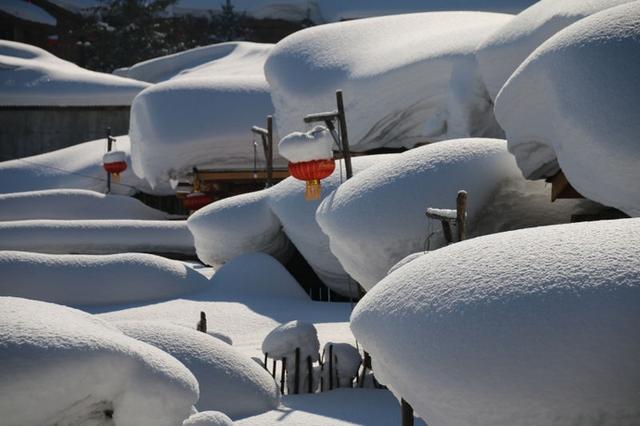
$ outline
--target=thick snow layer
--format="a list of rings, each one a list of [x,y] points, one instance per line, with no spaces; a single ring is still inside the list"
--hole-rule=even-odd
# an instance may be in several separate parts
[[[638,143],[640,103],[636,90],[640,85],[640,4],[636,2],[605,10],[586,18],[558,33],[537,49],[518,69],[506,84],[496,100],[496,115],[506,131],[510,150],[515,156],[519,166],[526,177],[534,179],[552,175],[560,168],[574,188],[585,197],[619,209],[632,216],[640,215],[640,199],[636,184],[640,178],[640,147]]]
[[[231,346],[207,334],[180,326],[167,323],[143,321],[125,321],[113,323],[127,335],[152,345],[170,354],[184,364],[197,378],[200,390],[200,398],[195,406],[199,410],[213,410],[222,412],[232,418],[242,418],[262,413],[278,407],[280,395],[277,385],[269,373],[261,366]]]
[[[557,32],[577,21],[601,10],[632,1],[628,0],[541,0],[519,14],[484,40],[480,45],[476,56],[483,81],[491,98],[495,99],[502,86],[521,63],[540,45]],[[537,91],[528,94],[534,95]]]
[[[185,72],[171,80],[160,83],[140,93],[132,105],[130,129],[129,133],[132,143],[132,157],[134,170],[140,177],[144,177],[154,186],[169,180],[184,177],[195,167],[215,169],[253,168],[254,160],[253,136],[250,129],[254,125],[262,125],[273,110],[268,85],[265,79],[263,69],[266,53],[272,47],[253,43],[229,45],[224,56]],[[263,169],[265,162],[263,151],[259,143],[257,154],[259,167]],[[274,161],[276,166],[285,164],[282,158],[275,156]],[[181,58],[172,58],[175,62]]]
[[[22,0],[4,0],[0,5],[0,11],[19,18],[25,20],[46,25],[53,26],[57,26],[57,20],[43,9],[29,2]]]
[[[315,213],[320,201],[308,201],[304,199],[305,183],[291,177],[266,190],[232,197],[213,203],[197,212],[189,218],[188,225],[194,237],[199,258],[204,262],[215,266],[230,260],[239,255],[259,251],[274,255],[280,259],[286,258],[286,243],[290,240],[326,285],[340,294],[358,296],[358,284],[350,279],[344,271],[338,260],[329,250],[329,241],[316,222]],[[338,161],[334,172],[329,178],[322,180],[322,197],[326,196],[339,186],[345,176],[342,162]],[[353,169],[356,174],[368,167],[391,157],[395,154],[357,157],[353,159]]]
[[[20,250],[32,252],[70,254],[74,253],[99,254],[130,252],[170,253],[195,254],[193,239],[185,221],[118,220],[24,220],[16,221],[0,222],[0,250]]]
[[[0,408],[3,425],[24,426],[50,424],[133,425],[174,426],[189,416],[192,407],[198,399],[198,382],[183,364],[161,350],[126,336],[107,323],[86,313],[57,305],[17,298],[1,297],[0,302]],[[112,420],[106,415],[108,411],[112,412]]]
[[[335,143],[329,131],[324,126],[316,126],[308,132],[293,132],[283,138],[278,144],[278,150],[281,156],[292,162],[301,162],[333,158],[333,147]]]
[[[305,114],[336,110],[335,90],[343,89],[351,150],[361,151],[382,147],[412,147],[418,143],[455,137],[482,136],[499,136],[503,133],[495,123],[491,101],[480,79],[475,58],[475,48],[485,35],[512,19],[510,15],[478,12],[436,12],[371,18],[312,27],[295,33],[278,43],[265,63],[265,72],[270,85],[279,134],[286,134],[301,129]]]
[[[280,325],[270,332],[265,338],[262,344],[262,352],[268,354],[270,358],[281,359],[287,358],[290,361],[294,360],[296,348],[300,348],[300,359],[303,360],[310,356],[313,362],[319,360],[319,343],[316,330],[313,324],[302,322],[296,320]]]
[[[0,106],[82,106],[109,105],[130,105],[137,93],[150,85],[147,83],[112,75],[87,70],[57,57],[37,47],[26,44],[4,40],[0,40]]]
[[[426,219],[425,214],[428,207],[455,209],[457,191],[464,190],[468,191],[467,221],[467,236],[473,236],[532,226],[568,222],[572,214],[586,207],[586,203],[565,200],[561,203],[550,203],[549,187],[542,182],[527,182],[521,175],[503,140],[489,139],[460,139],[441,142],[414,149],[392,157],[363,171],[342,185],[325,199],[317,210],[316,220],[329,239],[331,251],[340,261],[345,270],[366,289],[370,289],[384,276],[393,265],[408,255],[420,251],[433,250],[444,245],[445,241],[439,221]]]
[[[199,47],[185,51],[144,61],[127,68],[120,68],[114,71],[114,74],[152,83],[156,83],[171,79],[201,77],[209,77],[219,75],[230,75],[255,77],[263,74],[262,69],[265,60],[274,44],[243,42],[229,42]]]
[[[291,274],[274,258],[263,253],[250,253],[236,257],[217,270],[211,279],[212,292],[218,300],[233,301],[241,301],[252,298],[271,299],[276,299],[284,302],[289,300],[300,301],[309,301],[309,297]],[[243,279],[238,279],[239,275]]]
[[[0,221],[8,221],[38,219],[124,219],[157,220],[168,219],[168,214],[147,206],[135,198],[120,195],[102,194],[94,191],[75,189],[60,189],[56,190],[47,190],[0,194]]]
[[[278,219],[270,209],[266,199],[266,191],[259,191],[222,199],[199,210],[188,218],[187,224],[193,236],[198,257],[206,264],[214,266],[219,266],[240,255],[253,252],[263,252],[284,261],[289,258],[291,250],[289,241],[282,231],[282,227]]]
[[[162,300],[177,297],[206,289],[211,284],[202,274],[180,262],[153,255],[137,253],[98,256],[92,255],[56,255],[9,251],[0,251],[0,295],[21,297],[73,306],[93,306]]]
[[[356,425],[379,426],[386,426],[400,424],[400,412],[399,403],[389,391],[368,389],[338,389],[318,394],[288,395],[283,397],[281,406],[277,409],[260,415],[236,421],[235,426],[298,426],[311,425],[334,426],[352,426]],[[415,426],[422,426],[426,424],[417,418]]]
[[[324,362],[322,374],[325,386],[330,383],[329,356],[330,351],[333,358],[332,367],[333,365],[333,382],[335,387],[351,387],[354,379],[357,376],[359,368],[362,362],[362,358],[358,350],[352,345],[348,343],[339,343],[327,342],[323,349],[323,358]]]
[[[83,143],[47,153],[23,158],[0,162],[0,193],[8,193],[63,188],[86,189],[104,193],[106,190],[107,176],[103,166],[103,156],[106,151],[106,138]],[[152,190],[145,180],[138,178],[132,171],[130,159],[127,157],[128,169],[120,174],[118,181],[111,180],[111,193],[129,195],[139,192],[151,193],[158,195],[166,195],[175,193],[168,184],[159,186]],[[128,153],[130,145],[128,136],[121,136],[117,137],[116,148]]]
[[[192,415],[181,424],[184,426],[233,426],[232,420],[225,414],[220,412],[214,411],[204,411]]]
[[[632,425],[640,422],[638,399],[640,392],[640,343],[637,338],[637,325],[640,321],[640,219],[626,219],[534,228],[482,237],[451,245],[419,258],[389,275],[361,300],[352,314],[351,328],[361,344],[371,353],[376,376],[410,404],[431,425]]]

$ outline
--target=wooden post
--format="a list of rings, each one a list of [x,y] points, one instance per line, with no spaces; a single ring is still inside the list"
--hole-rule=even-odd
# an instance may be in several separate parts
[[[313,368],[312,363],[311,356],[307,356],[307,362],[308,378],[309,376],[308,383],[308,393],[313,393]]]
[[[371,369],[371,358],[368,352],[364,350],[364,357],[362,365],[362,370],[361,377],[358,384],[360,388],[364,388],[365,374],[367,369]]]
[[[197,330],[202,332],[207,333],[207,321],[205,312],[201,311],[200,314],[200,320],[197,324]]]
[[[297,347],[295,353],[295,367],[294,394],[299,394],[300,382],[300,349],[301,348]]]
[[[107,152],[110,152],[112,149],[112,143],[113,141],[111,135],[111,128],[107,126],[106,130],[107,144]],[[111,190],[111,175],[108,171],[107,174],[107,184],[106,193],[109,194]]]
[[[287,361],[287,360],[286,356],[282,361],[282,367],[280,385],[280,390],[282,395],[284,395],[285,381],[285,373]]]
[[[267,365],[268,357],[268,353],[265,353],[264,358],[264,362],[263,362],[265,370],[268,372],[269,371],[268,368],[268,363]]]
[[[277,360],[275,359],[273,359],[272,367],[273,369],[272,374],[272,376],[275,380],[277,364]]]
[[[414,420],[413,409],[410,404],[409,404],[403,399],[401,399],[401,410],[402,426],[413,426],[414,424]]]
[[[346,174],[346,179],[350,179],[353,175],[349,142],[346,121],[343,99],[343,94],[341,90],[337,90],[336,93],[336,98],[338,113],[338,118],[340,129],[340,136],[343,153],[343,160],[345,164]]]
[[[450,223],[446,220],[441,220],[443,231],[444,236],[447,243],[447,244],[451,244],[453,242],[453,238]]]
[[[266,183],[267,187],[272,186],[273,182],[273,118],[270,114],[267,118],[267,172],[267,181]]]
[[[333,353],[332,348],[333,350],[333,345],[330,345],[329,348],[329,390],[333,390]]]
[[[463,241],[466,237],[465,233],[466,219],[467,195],[467,191],[462,190],[457,193],[456,208],[456,220],[458,237],[458,241]]]

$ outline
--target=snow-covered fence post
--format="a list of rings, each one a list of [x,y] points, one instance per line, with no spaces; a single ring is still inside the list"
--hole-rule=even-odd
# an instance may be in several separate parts
[[[466,216],[467,196],[467,191],[462,190],[457,193],[456,208],[456,221],[457,227],[458,241],[463,241],[465,238]]]
[[[295,373],[294,390],[294,394],[299,394],[300,376],[300,349],[298,346],[295,351]]]
[[[285,372],[287,363],[287,359],[286,357],[282,359],[282,366],[281,373],[280,388],[281,394],[285,395],[284,394],[285,382]]]
[[[107,127],[106,129],[107,147],[107,152],[110,152],[112,149],[112,145],[114,140],[115,140],[111,135],[111,127]],[[107,184],[106,193],[109,194],[111,190],[111,173],[107,172]]]
[[[205,312],[201,311],[200,314],[200,320],[197,324],[197,331],[201,331],[202,332],[207,333],[207,321]]]
[[[329,390],[333,390],[333,345],[330,345],[329,348]]]
[[[272,372],[272,376],[274,379],[275,380],[277,364],[277,361],[274,357],[272,365],[273,370]]]
[[[307,356],[307,367],[309,380],[308,383],[308,393],[313,393],[313,368],[311,356]]]
[[[263,362],[265,370],[268,372],[269,371],[268,368],[268,363],[267,365],[268,359],[268,353],[265,353],[264,356],[264,362]]]

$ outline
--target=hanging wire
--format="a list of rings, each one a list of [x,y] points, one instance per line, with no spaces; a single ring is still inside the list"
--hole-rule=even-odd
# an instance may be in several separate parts
[[[253,142],[253,179],[257,178],[257,143],[255,134],[254,133]]]

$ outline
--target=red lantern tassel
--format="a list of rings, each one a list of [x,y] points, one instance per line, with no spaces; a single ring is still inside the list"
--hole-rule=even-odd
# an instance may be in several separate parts
[[[306,181],[305,196],[305,200],[316,200],[320,199],[321,193],[321,185],[320,180],[315,179]]]

